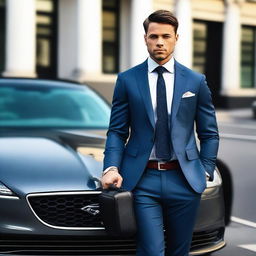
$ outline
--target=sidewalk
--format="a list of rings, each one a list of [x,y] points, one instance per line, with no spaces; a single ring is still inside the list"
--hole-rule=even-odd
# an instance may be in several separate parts
[[[241,109],[223,110],[218,110],[217,108],[216,112],[217,120],[223,122],[238,121],[242,122],[243,121],[250,121],[255,122],[255,126],[256,124],[256,120],[254,119],[253,118],[253,113],[251,108],[247,108],[245,109]]]

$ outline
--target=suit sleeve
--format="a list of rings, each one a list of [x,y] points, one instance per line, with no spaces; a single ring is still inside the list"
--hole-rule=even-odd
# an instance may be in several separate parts
[[[125,85],[123,79],[121,75],[119,75],[116,84],[113,96],[112,107],[109,128],[107,134],[106,147],[105,145],[104,170],[110,166],[115,166],[119,169],[122,160],[124,148],[129,134],[130,120],[128,99],[126,90]]]
[[[200,159],[204,167],[206,172],[210,175],[212,181],[215,167],[215,163],[216,161],[219,143],[219,138],[217,125],[214,106],[213,107],[211,93],[208,87],[204,76],[203,76],[200,83],[200,87],[198,97],[198,103],[196,117],[196,129],[198,137],[200,141]]]

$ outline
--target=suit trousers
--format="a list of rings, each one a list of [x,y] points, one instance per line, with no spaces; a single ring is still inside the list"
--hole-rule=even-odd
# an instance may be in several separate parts
[[[153,169],[146,169],[141,179],[133,191],[135,211],[138,229],[137,234],[137,247],[136,256],[188,256],[197,212],[200,202],[201,195],[192,189],[185,178],[181,170],[167,170],[161,171]]]

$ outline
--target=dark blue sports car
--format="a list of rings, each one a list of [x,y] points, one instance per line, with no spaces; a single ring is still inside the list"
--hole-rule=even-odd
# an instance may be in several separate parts
[[[101,192],[98,180],[102,172],[102,159],[105,140],[104,134],[108,126],[110,111],[109,105],[87,86],[69,82],[31,79],[0,79],[0,255],[134,255],[135,249],[134,239],[113,238],[106,235],[98,207],[98,196]],[[220,249],[225,245],[224,239],[225,219],[222,188],[222,181],[220,173],[216,170],[214,182],[208,182],[208,186],[203,194],[199,213],[191,247],[191,255],[199,255]]]

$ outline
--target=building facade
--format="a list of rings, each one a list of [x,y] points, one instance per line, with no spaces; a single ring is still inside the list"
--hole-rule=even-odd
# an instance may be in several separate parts
[[[145,60],[147,53],[143,37],[144,33],[142,23],[149,13],[158,9],[166,9],[174,12],[180,21],[179,34],[179,39],[175,52],[175,58],[183,64],[206,75],[208,82],[213,94],[213,98],[216,106],[228,108],[241,107],[249,107],[256,94],[256,0],[240,0],[0,0],[0,72],[2,77],[26,77],[57,78],[79,81],[90,85],[111,101],[116,74]]]

